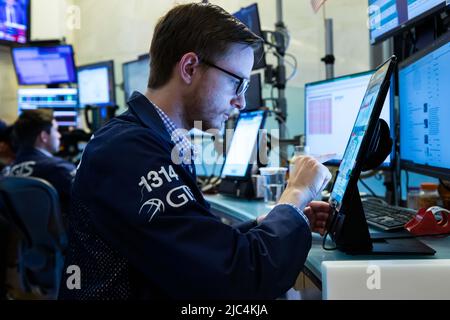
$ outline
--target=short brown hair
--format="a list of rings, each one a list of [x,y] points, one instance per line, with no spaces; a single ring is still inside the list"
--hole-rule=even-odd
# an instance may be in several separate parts
[[[14,124],[13,131],[13,137],[14,141],[18,147],[33,147],[35,143],[36,139],[42,131],[44,131],[50,134],[51,129],[53,125],[53,114],[52,110],[44,109],[37,110],[29,110],[22,112],[18,119]]]
[[[155,28],[150,50],[150,76],[148,84],[149,88],[156,89],[166,84],[169,80],[172,74],[173,67],[179,62],[183,55],[189,52],[195,52],[203,59],[212,61],[216,58],[225,53],[232,43],[246,44],[255,48],[262,45],[263,41],[249,29],[243,23],[220,7],[215,5],[202,3],[193,3],[176,6],[159,20]]]

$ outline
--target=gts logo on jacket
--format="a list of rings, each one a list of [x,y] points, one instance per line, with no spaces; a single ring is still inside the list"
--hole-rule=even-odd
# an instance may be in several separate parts
[[[36,165],[36,161],[26,161],[28,162],[23,162],[13,166],[5,168],[4,174],[7,176],[18,176],[27,177],[32,175],[34,171],[34,166]]]

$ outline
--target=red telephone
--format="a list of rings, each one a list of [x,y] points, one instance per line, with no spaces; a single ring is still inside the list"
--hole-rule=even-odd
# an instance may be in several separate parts
[[[449,217],[450,211],[446,209],[436,206],[434,206],[427,209],[423,208],[420,209],[414,218],[412,218],[409,222],[405,224],[405,228],[411,233],[415,235],[430,235],[443,234],[450,233],[450,224]],[[437,221],[436,216],[439,212],[442,218]]]

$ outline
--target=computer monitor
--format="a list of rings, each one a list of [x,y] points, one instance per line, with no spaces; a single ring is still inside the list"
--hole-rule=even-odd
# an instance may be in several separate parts
[[[24,44],[28,42],[30,33],[30,0],[0,0],[0,44],[12,45],[17,44]]]
[[[425,17],[434,13],[444,8],[449,2],[445,0],[407,0],[368,0],[369,8],[369,16],[370,42],[373,44],[383,40],[395,34],[406,27],[410,27]]]
[[[224,178],[240,179],[244,180],[249,178],[252,166],[256,160],[256,153],[259,130],[263,128],[266,115],[265,111],[252,111],[248,112],[242,112],[239,116],[231,142],[230,146],[227,152],[221,175]]]
[[[344,76],[328,80],[305,84],[305,134],[306,142],[310,149],[311,154],[319,155],[324,154],[336,154],[336,157],[328,162],[327,165],[339,165],[344,153],[351,131],[359,110],[360,103],[364,96],[370,80],[375,71],[366,72]],[[394,119],[394,87],[391,80],[391,87],[382,109],[380,117],[386,121],[390,127],[393,127]],[[385,168],[390,167],[394,154],[392,153],[386,159],[381,167]],[[394,136],[393,129],[390,136]]]
[[[138,91],[144,94],[146,92],[149,79],[150,71],[150,59],[149,55],[143,55],[136,60],[124,63],[123,66],[123,75],[125,98],[126,103],[134,91]]]
[[[77,82],[77,76],[75,66],[73,49],[71,45],[61,45],[57,46],[27,47],[12,48],[12,56],[19,85],[52,85]]]
[[[263,37],[262,34],[259,13],[258,6],[255,2],[254,4],[248,6],[241,9],[237,12],[233,14],[233,15],[247,26],[252,32],[261,37]],[[266,67],[266,63],[264,50],[264,46],[262,44],[255,52],[255,61],[253,69],[260,69]]]
[[[411,57],[399,66],[399,92],[400,126],[400,163],[402,168],[416,172],[445,179],[450,179],[450,126],[449,122],[450,118],[450,35],[446,35],[427,49]]]
[[[258,73],[251,75],[250,81],[250,85],[245,95],[246,101],[246,110],[249,111],[258,109],[263,106],[262,96],[261,79],[261,75]]]
[[[70,127],[77,127],[78,123],[78,90],[74,88],[36,88],[32,89],[18,89],[18,110],[20,115],[22,111],[26,110],[45,109],[49,109],[53,110],[54,117],[58,124],[62,129]]]
[[[329,233],[337,249],[352,254],[435,254],[434,250],[416,239],[412,238],[402,239],[392,239],[392,233],[387,235],[382,233],[370,235],[358,188],[358,182],[361,172],[377,165],[377,159],[381,161],[382,156],[388,153],[392,143],[389,139],[389,133],[386,123],[379,118],[388,91],[390,87],[390,80],[396,64],[396,57],[394,56],[378,68],[371,78],[355,122],[340,166],[334,181],[329,201],[332,210],[331,221],[327,227]]]
[[[115,97],[114,63],[113,61],[107,61],[81,66],[77,68],[78,78],[79,102],[81,108],[87,105],[96,106],[112,106],[116,104]]]

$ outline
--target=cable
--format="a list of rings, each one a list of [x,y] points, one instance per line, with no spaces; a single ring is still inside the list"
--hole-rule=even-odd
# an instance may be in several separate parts
[[[332,251],[337,250],[337,246],[331,247],[326,247],[326,239],[329,233],[327,230],[323,238],[322,243],[322,248],[327,251]]]
[[[408,192],[409,188],[409,173],[406,169],[405,171],[406,177],[406,192]]]
[[[372,195],[373,197],[378,198],[378,197],[374,191],[360,178],[359,181]]]
[[[326,232],[322,240],[322,248],[327,251],[333,251],[337,249],[337,245],[333,247],[326,247],[326,240],[329,234],[329,230],[330,230],[334,229],[334,225],[335,225],[338,214],[336,211],[336,210],[333,206],[333,212],[332,214],[333,216],[330,224],[326,231]]]
[[[295,77],[297,73],[298,65],[297,59],[293,55],[289,53],[285,53],[285,56],[291,57],[293,59],[293,63],[292,63],[285,59],[285,57],[281,56],[278,52],[274,51],[273,50],[273,54],[278,57],[282,59],[283,59],[284,62],[293,68],[292,74],[288,77],[287,77],[286,81],[290,81],[291,80]]]
[[[360,179],[364,179],[372,177],[377,175],[378,173],[378,171],[376,170],[370,170],[360,174]]]

